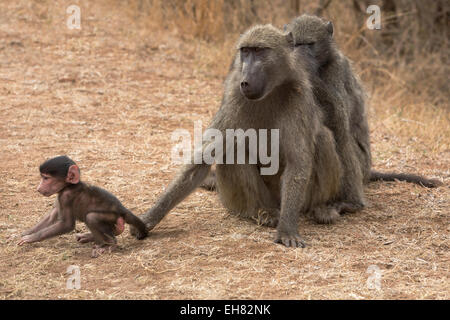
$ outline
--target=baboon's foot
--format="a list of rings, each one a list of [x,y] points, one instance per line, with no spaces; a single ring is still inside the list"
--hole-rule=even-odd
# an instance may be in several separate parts
[[[217,188],[215,172],[210,172],[210,173],[204,180],[200,186],[200,188],[202,188],[209,191],[215,191]]]
[[[312,216],[315,222],[319,223],[320,224],[331,224],[335,222],[340,216],[338,212],[335,208],[334,206],[321,206],[314,208],[312,211]]]
[[[276,243],[282,244],[287,247],[298,248],[305,248],[307,244],[303,241],[298,233],[289,233],[279,232],[278,230],[275,242]]]
[[[275,208],[266,208],[264,209],[259,209],[257,215],[255,219],[257,224],[260,225],[275,228],[278,224],[280,213],[279,209]]]
[[[94,237],[93,237],[92,233],[88,233],[80,234],[82,233],[77,233],[75,236],[77,242],[82,243],[86,243],[94,241]]]
[[[334,204],[334,206],[338,213],[342,214],[345,213],[353,213],[361,210],[365,207],[364,203],[358,202],[351,202],[341,201],[343,202],[338,202]]]
[[[103,245],[95,245],[92,250],[91,255],[92,258],[96,258],[106,253],[112,253],[117,247],[117,245],[115,244],[105,244]]]

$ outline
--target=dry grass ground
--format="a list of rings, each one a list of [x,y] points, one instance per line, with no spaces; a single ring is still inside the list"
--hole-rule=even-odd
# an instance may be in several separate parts
[[[5,299],[285,299],[450,299],[449,179],[450,175],[449,122],[448,109],[434,109],[416,101],[424,100],[415,96],[401,102],[388,86],[379,88],[371,82],[370,121],[374,160],[376,169],[415,172],[443,179],[445,186],[433,190],[406,183],[374,183],[365,187],[369,206],[360,213],[344,216],[335,225],[323,226],[302,218],[300,231],[310,246],[305,249],[289,249],[273,243],[274,231],[229,215],[219,202],[216,194],[198,190],[174,209],[145,241],[137,241],[126,232],[118,238],[121,250],[95,259],[90,258],[90,246],[76,243],[73,233],[23,247],[16,246],[17,234],[36,223],[53,204],[54,199],[43,198],[35,191],[38,181],[38,165],[46,158],[61,154],[69,155],[80,164],[83,179],[112,191],[128,207],[138,215],[148,209],[178,170],[170,165],[171,133],[178,128],[193,130],[193,121],[202,120],[205,126],[220,104],[223,79],[207,68],[202,58],[207,49],[199,42],[181,40],[168,31],[143,32],[131,18],[120,10],[94,1],[82,3],[82,30],[69,30],[65,27],[66,7],[78,1],[60,1],[53,8],[43,1],[0,1],[0,275],[0,298]],[[66,290],[68,265],[79,265],[81,273],[81,290]],[[381,271],[381,290],[367,288],[368,269],[373,264]],[[85,230],[85,226],[79,223],[76,230]]]

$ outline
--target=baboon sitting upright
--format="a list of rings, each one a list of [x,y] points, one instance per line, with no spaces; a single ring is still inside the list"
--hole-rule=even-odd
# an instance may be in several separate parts
[[[368,181],[370,175],[371,159],[369,132],[367,118],[365,111],[365,93],[351,68],[350,62],[337,48],[333,39],[333,24],[323,20],[316,16],[302,15],[286,26],[285,30],[292,33],[294,41],[294,50],[299,60],[307,60],[300,62],[307,65],[314,94],[318,104],[325,113],[324,124],[333,132],[336,143],[336,148],[340,158],[343,170],[341,186],[338,199],[341,201],[339,211],[356,211],[364,208],[364,200],[363,181]]]
[[[429,179],[413,174],[391,173],[383,173],[371,170],[371,164],[370,135],[365,107],[365,93],[360,81],[352,69],[350,61],[338,49],[333,37],[333,24],[318,17],[305,14],[294,19],[285,29],[293,34],[295,50],[299,53],[299,60],[307,56],[306,64],[311,75],[311,80],[315,96],[325,115],[325,125],[332,130],[336,140],[336,145],[343,167],[343,176],[342,187],[339,198],[344,201],[342,210],[346,211],[361,208],[362,198],[362,184],[358,181],[362,173],[363,183],[379,180],[389,181],[400,180],[416,183],[428,187],[435,187],[443,184],[439,180]],[[355,166],[355,160],[358,162],[359,166]],[[347,207],[345,203],[354,204]]]
[[[324,126],[319,107],[316,105],[305,68],[301,63],[296,62],[291,39],[276,28],[270,25],[251,27],[238,41],[236,57],[225,82],[224,96],[219,110],[214,117],[210,128],[216,129],[225,134],[226,129],[241,129],[245,131],[249,129],[279,129],[279,171],[273,175],[261,175],[260,170],[263,166],[258,158],[258,164],[221,164],[216,160],[216,170],[217,186],[220,198],[225,207],[234,213],[257,220],[267,225],[277,226],[277,235],[275,241],[289,247],[304,247],[304,243],[298,232],[298,224],[300,213],[311,213],[315,219],[321,222],[328,222],[339,216],[332,204],[340,188],[341,168],[331,131]],[[152,208],[141,217],[149,229],[154,228],[168,212],[200,185],[210,171],[211,165],[203,163],[186,165]],[[225,158],[230,149],[224,149],[223,158]],[[250,146],[246,146],[247,160]],[[212,145],[205,143],[203,150]]]

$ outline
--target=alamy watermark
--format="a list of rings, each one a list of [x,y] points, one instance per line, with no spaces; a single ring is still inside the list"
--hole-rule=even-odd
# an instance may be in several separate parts
[[[81,274],[79,266],[73,265],[69,265],[66,271],[66,274],[70,274],[66,282],[66,288],[69,289],[77,289],[77,290],[81,288]]]
[[[79,6],[75,5],[69,5],[71,6],[67,7],[66,12],[69,16],[66,21],[66,24],[68,28],[72,30],[75,29],[81,29],[81,11]]]
[[[279,129],[248,129],[244,131],[243,129],[226,129],[224,133],[217,129],[209,128],[202,132],[202,121],[194,121],[193,156],[192,153],[192,138],[190,132],[184,129],[178,129],[173,132],[171,137],[172,141],[179,142],[172,148],[171,157],[173,163],[178,164],[244,164],[262,164],[260,171],[261,175],[275,175],[279,169]],[[268,140],[270,135],[270,143]],[[268,151],[270,146],[270,154]]]
[[[367,19],[366,24],[367,28],[371,30],[375,29],[380,30],[381,28],[381,11],[379,6],[377,5],[371,5],[366,9],[366,13],[371,14],[371,16]]]
[[[366,284],[368,289],[380,291],[381,289],[381,282],[382,272],[378,266],[376,265],[371,265],[367,268],[366,273],[370,275],[367,279]]]

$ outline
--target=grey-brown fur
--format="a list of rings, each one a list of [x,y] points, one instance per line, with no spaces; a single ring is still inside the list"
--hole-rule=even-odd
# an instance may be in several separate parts
[[[351,62],[340,51],[337,47],[333,37],[333,27],[332,23],[318,17],[305,14],[296,18],[286,26],[286,31],[293,34],[295,51],[299,53],[299,59],[307,59],[306,63],[310,72],[314,94],[325,115],[325,125],[332,130],[336,141],[336,146],[343,168],[343,177],[339,199],[341,203],[341,211],[354,211],[362,208],[364,203],[362,183],[379,180],[391,181],[396,180],[402,180],[430,187],[441,185],[440,181],[409,174],[383,173],[371,170],[372,162],[371,157],[370,136],[365,105],[366,94],[360,81],[352,69]]]
[[[83,183],[80,179],[80,171],[75,162],[66,156],[60,156],[49,159],[40,165],[39,169],[41,176],[41,181],[37,190],[44,196],[58,195],[54,208],[42,218],[40,222],[23,233],[18,245],[40,241],[72,231],[75,227],[76,220],[84,222],[91,232],[83,234],[76,234],[76,240],[83,243],[95,241],[96,245],[92,252],[92,256],[96,257],[107,250],[112,250],[116,244],[116,236],[123,232],[125,222],[133,226],[135,236],[139,239],[146,238],[147,232],[145,224],[129,210],[111,193],[101,188]]]
[[[285,31],[293,33],[294,45],[294,50],[299,60],[307,60],[301,62],[307,64],[311,78],[314,94],[319,105],[325,114],[324,123],[333,133],[336,141],[336,146],[343,168],[342,182],[338,200],[341,202],[339,211],[355,211],[364,208],[363,180],[367,182],[370,174],[371,158],[368,123],[365,111],[365,95],[362,87],[352,71],[350,62],[337,48],[333,39],[333,27],[331,23],[314,16],[303,15],[293,20],[287,27]]]
[[[252,27],[238,41],[238,52],[225,82],[225,89],[221,107],[214,117],[210,128],[215,128],[224,133],[226,129],[279,129],[280,139],[280,166],[277,174],[270,176],[261,176],[259,170],[259,165],[245,164],[216,164],[217,189],[222,203],[233,213],[258,220],[262,224],[277,226],[276,242],[293,247],[303,247],[304,243],[298,234],[298,221],[300,214],[312,213],[318,222],[330,222],[338,216],[332,205],[338,193],[341,175],[341,168],[331,131],[324,126],[320,110],[316,104],[305,67],[295,59],[289,37],[270,25]],[[193,165],[185,166],[152,208],[141,217],[149,229],[154,228],[168,212],[202,183],[210,170],[210,164]],[[246,97],[241,91],[246,74],[242,53],[249,48],[259,60],[260,64],[256,64],[267,78],[262,97],[253,100]],[[258,48],[265,48],[261,57],[256,53]]]

